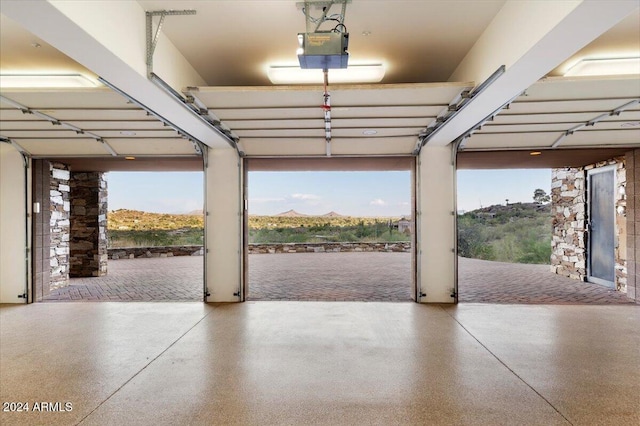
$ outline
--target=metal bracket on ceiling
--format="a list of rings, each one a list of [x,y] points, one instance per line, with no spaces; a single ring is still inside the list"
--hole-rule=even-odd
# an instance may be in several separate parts
[[[614,109],[609,112],[601,114],[594,118],[588,121],[575,126],[567,130],[559,137],[556,140],[551,146],[552,149],[555,149],[559,147],[566,137],[573,135],[576,132],[583,129],[588,126],[593,126],[600,121],[608,117],[613,116],[619,116],[622,112],[639,103],[640,103],[640,99],[636,99],[626,103]]]
[[[146,55],[147,75],[150,76],[153,71],[153,57],[163,23],[166,16],[179,15],[195,15],[197,10],[163,10],[159,11],[146,11]],[[161,16],[154,34],[153,27],[153,16]]]
[[[66,122],[64,122],[54,117],[37,110],[30,108],[19,103],[0,94],[0,98],[4,102],[15,107],[26,114],[31,114],[48,121],[53,125],[59,125],[75,132],[80,135],[86,135],[98,142],[103,144],[105,148],[113,157],[118,155],[115,151],[103,137],[92,132],[85,130]]]
[[[475,97],[485,90],[501,76],[505,73],[506,69],[505,65],[502,65],[490,76],[482,83],[469,91],[463,91],[447,108],[445,112],[440,114],[419,136],[412,155],[419,155],[422,147],[449,122],[471,103]],[[500,109],[504,108],[504,105],[499,108]]]
[[[1,136],[0,137],[0,143],[6,143],[13,146],[13,147],[17,149],[23,158],[24,163],[25,167],[28,167],[28,160],[31,156],[31,154],[20,145],[12,139],[7,137]]]
[[[341,27],[344,31],[344,21],[346,13],[346,6],[352,2],[352,0],[304,0],[306,1],[296,3],[297,7],[302,10],[305,15],[306,21],[306,32],[309,33],[317,32],[322,24],[328,21],[335,21],[339,23],[335,28]],[[340,13],[336,14],[328,15],[333,5],[338,5],[338,3],[342,5]],[[315,18],[311,15],[311,11],[314,7],[315,8],[323,12],[320,18]]]
[[[207,115],[191,104],[180,94],[154,72],[153,67],[153,57],[158,41],[160,32],[166,16],[179,15],[195,15],[197,10],[162,10],[158,11],[146,11],[146,54],[147,76],[150,81],[184,106],[211,127],[227,141],[229,145],[237,150],[239,156],[244,156],[244,152],[239,149],[237,145],[239,138],[231,133],[228,129],[226,130],[213,121],[208,119]],[[190,135],[187,139],[191,140],[197,153],[202,155],[202,151],[199,145],[203,143]],[[161,16],[154,34],[153,23],[153,16]],[[178,132],[184,134],[184,130]]]

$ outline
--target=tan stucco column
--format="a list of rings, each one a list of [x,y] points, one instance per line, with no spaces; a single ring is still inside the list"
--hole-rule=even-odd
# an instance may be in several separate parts
[[[423,295],[417,300],[422,303],[452,303],[456,300],[452,295],[455,286],[456,266],[454,249],[456,244],[455,215],[455,167],[452,160],[452,150],[451,146],[437,147],[426,146],[422,149],[418,160],[416,185],[417,199],[417,276],[419,293]]]
[[[243,251],[242,242],[242,162],[234,149],[209,149],[206,154],[208,159],[205,171],[206,193],[205,219],[206,223],[205,238],[205,282],[209,295],[206,302],[240,302]]]

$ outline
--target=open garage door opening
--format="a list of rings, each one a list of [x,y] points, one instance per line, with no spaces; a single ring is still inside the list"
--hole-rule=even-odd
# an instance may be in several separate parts
[[[245,300],[361,301],[410,301],[415,298],[414,215],[412,159],[365,160],[349,159],[279,160],[250,159],[245,164],[248,207],[246,217]]]
[[[98,167],[98,171],[77,169],[78,163],[61,159],[56,161],[34,160],[33,175],[34,202],[38,205],[33,221],[34,255],[33,291],[34,301],[203,301],[204,297],[204,222],[203,207],[204,179],[201,164],[197,160],[186,166],[187,171],[132,171],[110,170],[108,166]]]
[[[466,168],[457,172],[458,192],[457,232],[458,236],[458,296],[460,302],[554,304],[622,304],[633,303],[626,295],[626,264],[625,169],[625,161],[623,156],[581,167],[565,167],[526,169],[474,170]],[[607,234],[596,236],[609,244],[595,243],[594,229]],[[597,182],[602,188],[592,183],[593,177],[602,178]],[[606,221],[607,226],[601,225],[595,220]]]

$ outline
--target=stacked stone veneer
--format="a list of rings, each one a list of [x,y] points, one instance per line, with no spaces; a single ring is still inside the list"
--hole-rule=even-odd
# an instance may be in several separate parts
[[[50,281],[50,289],[60,288],[68,285],[69,273],[69,252],[70,210],[70,188],[69,183],[70,177],[70,173],[66,165],[58,163],[49,163],[50,176],[49,205],[50,247],[49,245]]]
[[[108,257],[113,260],[126,259],[163,257],[186,256],[201,256],[205,253],[202,245],[190,245],[188,246],[166,246],[144,247],[135,247],[113,248],[108,249]]]
[[[561,168],[552,170],[551,196],[553,220],[552,225],[552,240],[551,271],[557,274],[584,281],[587,276],[587,237],[586,233],[587,211],[586,179],[587,171],[599,167],[611,165],[616,165],[616,220],[615,224],[616,240],[615,248],[616,272],[616,287],[619,291],[626,292],[627,287],[626,244],[626,174],[625,157],[618,157],[610,160],[578,168]]]
[[[70,253],[70,277],[78,277],[104,276],[107,272],[107,183],[103,173],[95,172],[79,172],[71,174],[71,230]]]
[[[552,240],[551,271],[557,274],[580,280],[584,280],[586,276],[585,215],[586,206],[585,175],[584,169],[579,168],[552,169],[551,194],[552,210]]]
[[[248,251],[251,254],[265,254],[288,253],[312,253],[335,252],[411,252],[411,242],[381,243],[352,243],[344,242],[342,243],[298,243],[276,244],[249,244]]]

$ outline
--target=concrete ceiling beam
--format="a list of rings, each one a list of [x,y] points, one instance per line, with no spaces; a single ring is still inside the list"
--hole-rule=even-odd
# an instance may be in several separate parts
[[[441,146],[449,144],[506,103],[513,99],[577,51],[612,27],[639,7],[638,0],[591,0],[573,1],[507,1],[503,7],[450,77],[450,81],[483,81],[502,65],[506,65],[506,72],[487,88],[428,140],[427,145]]]
[[[163,117],[212,148],[230,148],[225,139],[157,86],[147,79],[146,60],[146,27],[145,12],[136,1],[82,1],[38,0],[30,1],[2,0],[2,14],[12,19],[37,36]],[[189,86],[197,86],[206,84],[202,78],[168,39],[161,33],[154,57],[154,71],[173,87],[179,89]],[[176,16],[169,19],[189,19],[189,16]]]

